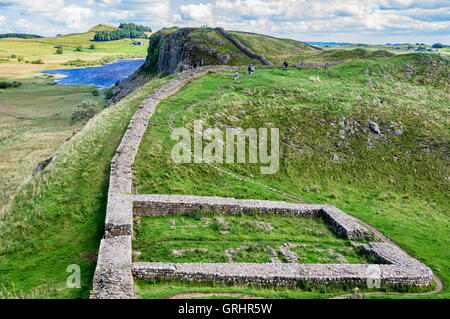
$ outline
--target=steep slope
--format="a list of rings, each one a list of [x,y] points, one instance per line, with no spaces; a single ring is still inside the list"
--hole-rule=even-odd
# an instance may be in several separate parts
[[[253,59],[257,59],[264,65],[273,66],[273,63],[266,58],[262,55],[254,52],[252,50],[245,46],[230,33],[226,32],[223,28],[216,28],[216,30],[220,32],[223,36],[246,55]]]
[[[264,55],[268,49],[261,49],[269,44],[271,49],[270,53],[281,52],[280,54],[284,54],[290,50],[301,51],[318,51],[307,44],[292,40],[279,39],[262,35],[250,34],[246,34],[245,39],[240,37],[241,33],[226,31],[220,28],[213,29],[209,28],[171,28],[167,29],[163,29],[152,35],[150,39],[149,54],[144,69],[153,74],[171,74],[200,66],[209,65],[244,65],[248,64],[261,65],[272,65],[272,61]],[[248,43],[252,47],[246,47]]]
[[[254,52],[263,56],[275,64],[281,65],[283,61],[292,57],[297,57],[307,53],[312,54],[317,54],[322,50],[320,49],[299,41],[288,39],[281,39],[269,36],[259,34],[235,31],[230,31],[229,33],[245,46]]]

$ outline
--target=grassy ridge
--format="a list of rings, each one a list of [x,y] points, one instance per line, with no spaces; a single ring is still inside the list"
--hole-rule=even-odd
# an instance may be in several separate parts
[[[2,284],[0,291],[0,297],[69,298],[87,298],[92,285],[92,278],[95,267],[99,241],[103,235],[106,201],[109,177],[110,161],[114,154],[128,125],[129,120],[144,98],[154,89],[169,79],[154,79],[140,89],[131,97],[105,110],[90,121],[85,128],[60,150],[56,154],[55,160],[47,169],[21,188],[15,198],[11,208],[0,217],[0,280]],[[78,264],[81,268],[82,289],[66,289],[66,267],[71,264]]]
[[[430,266],[444,281],[445,289],[439,296],[448,297],[450,284],[448,240],[449,175],[448,152],[449,129],[447,120],[449,93],[448,60],[413,54],[384,59],[368,59],[350,62],[328,70],[279,70],[263,69],[235,84],[229,74],[210,74],[191,83],[174,96],[160,104],[145,135],[135,162],[140,193],[188,194],[278,200],[288,200],[282,192],[298,197],[308,202],[333,204],[373,225],[400,245],[412,255]],[[209,165],[176,164],[171,161],[170,153],[175,141],[171,141],[169,126],[173,115],[173,127],[186,127],[191,130],[195,119],[203,119],[206,127],[280,127],[281,149],[280,170],[277,174],[266,176],[260,174],[258,165],[217,164],[222,168],[260,184],[237,180],[228,175],[222,175]],[[377,122],[383,135],[379,140],[373,137],[368,124],[373,121]],[[336,163],[331,160],[333,155],[338,155],[340,162]],[[280,192],[273,192],[263,185],[277,188]],[[311,81],[310,77],[318,77],[321,82]],[[231,84],[235,90],[227,89]]]

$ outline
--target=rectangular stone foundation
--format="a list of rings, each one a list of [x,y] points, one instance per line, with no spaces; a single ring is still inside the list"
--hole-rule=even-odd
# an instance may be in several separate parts
[[[213,281],[217,283],[231,285],[237,284],[242,285],[273,286],[294,286],[308,283],[313,285],[338,283],[361,287],[379,287],[385,285],[393,286],[404,285],[422,287],[431,285],[432,276],[431,271],[416,270],[412,268],[392,265],[354,264],[279,264],[268,263],[264,264],[244,263],[235,263],[231,264],[223,263],[142,263],[133,263],[132,272],[134,277],[141,280],[152,279],[174,280],[209,283]]]

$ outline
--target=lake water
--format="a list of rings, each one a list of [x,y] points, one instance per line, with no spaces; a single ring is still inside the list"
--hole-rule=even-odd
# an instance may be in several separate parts
[[[64,78],[56,79],[55,82],[66,85],[94,85],[103,88],[107,88],[113,86],[118,80],[122,80],[126,78],[139,68],[145,61],[145,59],[131,59],[125,60],[118,60],[112,63],[99,66],[81,68],[63,69],[43,71],[41,73],[66,76]]]

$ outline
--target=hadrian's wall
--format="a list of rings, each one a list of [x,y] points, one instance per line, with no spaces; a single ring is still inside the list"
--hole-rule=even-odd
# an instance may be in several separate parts
[[[192,79],[205,74],[209,71],[226,70],[230,71],[236,68],[222,66],[208,66],[184,72],[155,91],[146,98],[134,115],[112,161],[105,226],[105,235],[100,244],[91,298],[135,298],[133,278],[142,279],[155,278],[210,282],[214,281],[227,284],[246,284],[284,286],[290,286],[307,281],[311,283],[320,283],[343,282],[359,286],[378,280],[380,284],[393,285],[429,286],[432,280],[432,273],[430,269],[395,246],[386,242],[371,242],[362,246],[365,251],[376,256],[386,264],[377,265],[319,264],[230,264],[198,263],[186,264],[164,263],[132,263],[133,215],[142,216],[179,215],[194,210],[218,211],[227,214],[256,212],[299,216],[315,216],[323,218],[344,236],[350,239],[371,239],[370,231],[351,216],[330,205],[311,205],[259,200],[241,200],[229,198],[173,195],[132,195],[132,166],[150,117],[160,101],[175,93]]]
[[[143,280],[150,279],[178,280],[196,282],[214,282],[222,284],[232,285],[236,284],[243,285],[276,286],[295,286],[307,282],[313,285],[337,283],[361,287],[367,287],[369,282],[381,285],[406,285],[422,287],[431,285],[431,271],[426,272],[409,267],[402,267],[391,265],[361,264],[297,264],[289,263],[285,264],[279,263],[222,263],[218,264],[204,263],[152,263],[141,262],[133,264],[132,271],[135,278]]]

